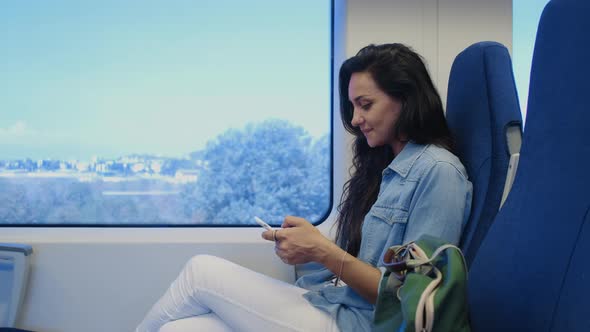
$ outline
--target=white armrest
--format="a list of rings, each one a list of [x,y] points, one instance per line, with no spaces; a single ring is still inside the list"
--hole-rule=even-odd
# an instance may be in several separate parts
[[[24,289],[28,279],[29,265],[29,259],[32,252],[32,246],[24,244],[0,243],[0,280],[11,280],[10,284],[4,281],[0,283],[0,327],[14,327],[18,313],[24,297]]]
[[[519,153],[515,153],[511,155],[510,159],[504,188],[499,209],[502,207],[511,189],[516,173],[518,166],[520,154]]]

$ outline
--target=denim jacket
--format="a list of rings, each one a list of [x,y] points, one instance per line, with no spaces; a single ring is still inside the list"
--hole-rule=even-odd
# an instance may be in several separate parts
[[[469,217],[472,197],[472,185],[468,180],[466,171],[458,158],[445,149],[432,145],[425,146],[409,142],[382,173],[382,180],[378,198],[363,220],[361,246],[357,258],[378,268],[382,256],[388,247],[416,240],[421,234],[429,234],[440,238],[450,243],[457,244],[464,226]],[[330,313],[335,318],[340,331],[370,331],[374,307],[348,286],[334,286],[330,281],[334,274],[326,268],[302,277],[295,284],[310,291],[303,296],[315,306]]]

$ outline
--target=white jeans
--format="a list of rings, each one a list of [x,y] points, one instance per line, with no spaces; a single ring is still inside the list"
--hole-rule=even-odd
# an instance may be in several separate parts
[[[303,296],[305,289],[277,280],[217,257],[205,255],[199,255],[193,257],[185,266],[183,270],[164,295],[152,308],[137,328],[135,332],[226,331],[338,331],[334,317],[310,304]],[[191,319],[168,323],[186,317]]]

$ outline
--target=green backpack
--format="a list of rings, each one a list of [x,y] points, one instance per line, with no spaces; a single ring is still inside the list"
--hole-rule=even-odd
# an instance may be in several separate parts
[[[382,263],[386,269],[380,282],[372,330],[376,332],[386,331],[407,332],[413,331],[418,332],[428,331],[443,332],[470,332],[467,305],[467,268],[460,249],[431,236],[423,235],[417,240],[402,246],[391,246],[382,259]]]

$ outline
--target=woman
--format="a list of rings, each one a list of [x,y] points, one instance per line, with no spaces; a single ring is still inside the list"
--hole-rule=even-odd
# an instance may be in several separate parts
[[[202,330],[287,331],[369,331],[381,273],[377,267],[380,257],[388,247],[414,240],[426,233],[457,244],[463,225],[469,217],[472,189],[464,168],[452,152],[452,139],[445,121],[441,100],[420,56],[402,44],[368,45],[343,64],[340,70],[340,108],[344,127],[355,136],[352,178],[346,183],[339,208],[336,244],[324,236],[305,219],[287,216],[280,230],[267,231],[262,234],[264,239],[275,242],[276,253],[287,265],[318,261],[326,268],[303,277],[293,285],[281,282],[212,256],[194,256],[167,292],[154,306],[136,331],[156,331],[166,322],[196,315]]]

